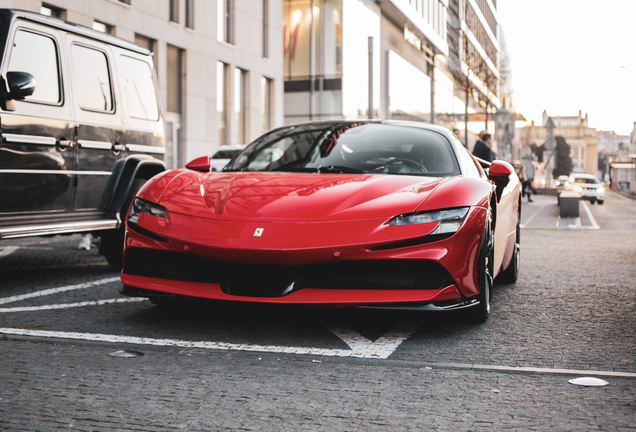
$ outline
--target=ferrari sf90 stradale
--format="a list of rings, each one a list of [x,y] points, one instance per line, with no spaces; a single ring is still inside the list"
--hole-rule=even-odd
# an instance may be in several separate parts
[[[419,123],[380,121],[329,121],[306,123],[277,128],[253,141],[220,172],[211,172],[208,156],[193,160],[186,168],[165,172],[151,179],[140,191],[128,211],[122,279],[123,294],[146,297],[163,304],[173,295],[218,300],[330,306],[366,306],[411,309],[467,309],[478,322],[488,318],[494,277],[509,283],[516,282],[519,269],[519,249],[520,183],[511,165],[500,160],[489,163],[475,159],[448,129]]]

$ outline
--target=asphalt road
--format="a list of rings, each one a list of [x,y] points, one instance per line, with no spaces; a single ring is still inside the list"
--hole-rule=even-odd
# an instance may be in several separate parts
[[[0,242],[0,430],[240,430],[537,430],[636,430],[636,202],[610,192],[604,205],[581,204],[581,219],[560,219],[555,197],[539,196],[522,208],[522,273],[516,285],[497,285],[493,295],[493,314],[486,324],[474,325],[455,314],[325,309],[197,302],[166,310],[145,301],[120,297],[118,276],[95,251],[77,251],[78,236],[16,240]],[[603,387],[579,387],[567,381],[580,376],[601,377],[610,384]],[[124,358],[108,356],[119,349],[143,352],[141,357]]]

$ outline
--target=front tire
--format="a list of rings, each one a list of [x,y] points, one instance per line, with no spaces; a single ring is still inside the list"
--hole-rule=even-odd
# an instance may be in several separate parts
[[[488,212],[486,226],[478,258],[477,275],[480,291],[476,298],[480,303],[470,310],[470,314],[471,321],[478,323],[482,323],[486,321],[490,315],[493,283],[492,277],[494,265],[494,232],[492,224],[492,218],[489,210]]]
[[[128,210],[137,193],[146,182],[146,179],[135,179],[131,185],[131,189],[123,205],[120,213],[122,221],[121,226],[116,230],[108,231],[101,235],[101,240],[99,253],[103,255],[114,270],[121,271],[123,266],[123,254],[125,231],[125,222]]]
[[[605,200],[599,200],[597,201],[599,205],[603,205],[604,201]]]

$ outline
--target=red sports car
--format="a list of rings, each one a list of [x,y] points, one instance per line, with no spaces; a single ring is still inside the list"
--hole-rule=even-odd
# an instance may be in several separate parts
[[[475,159],[447,128],[417,123],[382,121],[329,121],[304,123],[275,129],[253,141],[220,172],[211,173],[208,157],[197,158],[184,168],[165,172],[151,179],[140,191],[128,211],[122,279],[125,295],[149,297],[155,303],[165,303],[173,296],[266,303],[306,304],[339,307],[364,306],[416,309],[469,309],[478,322],[488,318],[494,276],[511,283],[516,281],[519,269],[519,249],[520,183],[511,165],[498,160],[491,164]]]

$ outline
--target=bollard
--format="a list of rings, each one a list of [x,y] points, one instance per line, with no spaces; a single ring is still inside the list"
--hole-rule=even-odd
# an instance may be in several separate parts
[[[580,196],[577,192],[571,191],[564,191],[559,194],[560,217],[580,217],[579,206]]]

